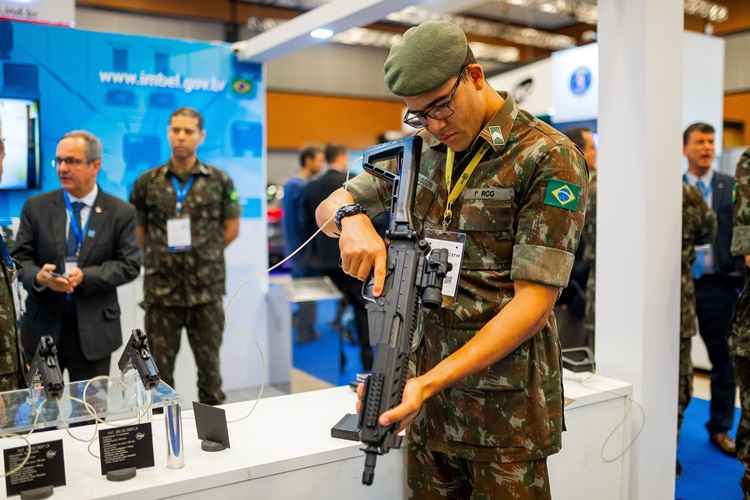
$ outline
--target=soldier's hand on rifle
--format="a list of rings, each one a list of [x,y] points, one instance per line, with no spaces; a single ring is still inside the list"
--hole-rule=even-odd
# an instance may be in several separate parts
[[[373,291],[375,296],[380,296],[382,292],[386,273],[387,255],[385,243],[373,226],[369,218],[363,213],[342,219],[341,224],[342,229],[339,244],[341,252],[342,268],[344,272],[365,282],[369,277],[372,270],[374,274],[374,287]]]
[[[424,385],[419,377],[408,379],[405,386],[402,398],[401,404],[390,410],[383,413],[379,419],[380,426],[388,426],[399,422],[399,432],[406,428],[417,416],[427,398],[427,394]],[[357,388],[357,397],[356,410],[358,414],[361,410],[362,404],[364,397],[364,384],[359,384]]]
[[[745,265],[750,268],[750,255],[747,255],[744,257],[745,261]]]

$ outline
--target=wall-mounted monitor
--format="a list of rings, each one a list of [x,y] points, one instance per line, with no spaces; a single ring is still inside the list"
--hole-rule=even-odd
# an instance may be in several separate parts
[[[0,182],[0,190],[21,190],[39,187],[41,155],[40,150],[39,102],[35,100],[0,97],[0,136],[4,142],[5,152],[3,163],[3,173]]]

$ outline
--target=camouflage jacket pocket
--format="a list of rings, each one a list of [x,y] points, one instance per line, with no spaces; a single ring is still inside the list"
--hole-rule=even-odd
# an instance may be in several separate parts
[[[456,388],[467,390],[498,391],[507,391],[522,390],[528,387],[530,364],[530,348],[531,342],[527,341],[507,356],[499,361],[479,372],[463,379],[456,384]],[[454,352],[459,349],[475,335],[478,330],[432,328],[428,326],[425,330],[424,339],[421,346],[424,363],[420,363],[420,374],[428,371]]]
[[[457,228],[468,236],[463,258],[462,269],[471,270],[495,270],[499,271],[506,267],[510,269],[513,246],[513,224],[514,212],[512,200],[494,200],[477,199],[464,201],[460,211],[460,216]]]
[[[464,379],[458,386],[467,389],[474,389],[486,391],[504,391],[523,390],[528,386],[529,374],[529,341],[520,346],[514,351],[504,358],[485,369]]]

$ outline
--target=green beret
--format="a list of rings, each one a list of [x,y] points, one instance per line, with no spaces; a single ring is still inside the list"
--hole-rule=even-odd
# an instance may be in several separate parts
[[[384,79],[387,86],[393,94],[400,96],[413,96],[434,90],[451,78],[457,75],[466,60],[468,49],[468,42],[464,31],[453,23],[442,21],[428,21],[406,31],[401,41],[392,46],[384,65]]]

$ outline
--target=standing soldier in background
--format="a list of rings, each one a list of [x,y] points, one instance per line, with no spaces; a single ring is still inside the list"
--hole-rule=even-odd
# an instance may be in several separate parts
[[[716,215],[707,205],[697,188],[683,184],[682,207],[682,239],[681,262],[681,312],[679,358],[678,399],[678,419],[677,436],[679,442],[679,435],[685,411],[691,399],[693,390],[693,368],[691,355],[692,345],[692,337],[698,333],[698,327],[696,309],[695,288],[692,273],[692,267],[695,260],[695,246],[710,244],[716,238],[717,224]],[[676,474],[680,476],[682,468],[679,459],[676,464]]]
[[[15,277],[15,267],[3,234],[0,232],[0,284],[0,392],[18,389],[24,385],[22,378],[23,372],[17,333],[17,321],[13,295],[13,281]],[[2,180],[3,166],[5,155],[5,143],[0,139],[0,181]],[[4,416],[0,411],[0,424]]]
[[[595,264],[596,236],[596,204],[597,182],[597,148],[592,129],[582,127],[568,130],[565,133],[582,152],[589,171],[589,196],[585,221],[581,239],[581,244],[576,254],[576,261],[571,276],[571,286],[573,281],[585,280],[585,283],[579,283],[585,291],[584,306],[583,329],[585,344],[591,351],[592,356],[595,356],[594,344]],[[595,359],[591,359],[592,364]]]
[[[730,337],[730,347],[735,359],[735,374],[740,393],[741,407],[741,415],[736,438],[736,449],[737,456],[744,466],[744,474],[741,483],[745,498],[750,498],[750,291],[746,284],[739,299]],[[736,191],[735,195],[733,236],[731,249],[734,256],[744,256],[746,266],[750,267],[750,148],[741,156],[736,169],[735,180]]]
[[[205,138],[202,115],[190,108],[180,108],[172,113],[167,130],[172,156],[166,164],[147,171],[137,179],[131,197],[131,202],[136,207],[138,222],[136,234],[144,251],[145,274],[144,279],[145,326],[160,374],[166,383],[174,387],[173,371],[180,345],[182,328],[186,329],[197,367],[199,399],[204,404],[221,404],[225,398],[221,385],[219,352],[225,323],[223,300],[225,293],[225,270],[224,249],[238,236],[240,210],[238,195],[229,176],[217,168],[203,163],[197,158],[196,151]]]

